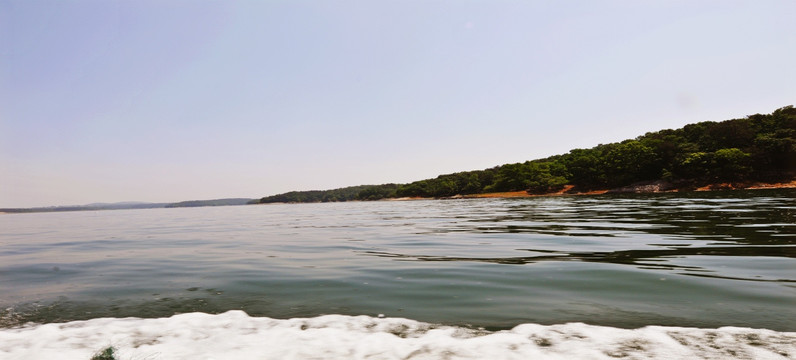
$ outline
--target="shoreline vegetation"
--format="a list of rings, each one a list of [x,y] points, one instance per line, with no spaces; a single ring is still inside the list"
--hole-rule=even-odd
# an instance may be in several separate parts
[[[783,189],[796,189],[796,180],[786,182],[764,183],[760,182],[732,183],[718,183],[708,184],[694,188],[690,187],[677,188],[672,183],[661,182],[643,183],[621,188],[593,190],[580,192],[574,189],[574,185],[565,185],[563,189],[554,192],[542,193],[531,193],[524,191],[496,192],[462,195],[456,195],[448,197],[407,197],[385,198],[377,200],[347,200],[351,201],[400,201],[446,199],[470,199],[493,198],[523,198],[557,196],[574,196],[631,193],[670,193],[693,192],[703,192],[737,190],[760,190]],[[272,203],[299,203],[297,202],[268,202]]]
[[[744,183],[719,183],[709,184],[695,188],[691,187],[678,188],[671,183],[661,182],[643,183],[621,188],[594,190],[582,192],[574,191],[574,185],[567,185],[561,190],[547,193],[533,194],[526,191],[500,192],[463,195],[458,195],[437,199],[467,199],[490,198],[521,198],[555,196],[568,196],[614,194],[627,193],[667,193],[690,192],[724,191],[729,190],[759,190],[782,189],[796,189],[796,180],[786,182],[768,183],[755,182],[753,183],[748,182]],[[436,198],[412,197],[404,197],[402,198],[390,198],[381,200],[388,201],[425,200]]]
[[[251,203],[287,203],[429,199],[516,197],[563,195],[588,195],[611,193],[650,193],[750,189],[796,188],[796,110],[792,105],[780,108],[769,114],[759,114],[720,122],[708,121],[687,125],[678,129],[669,129],[652,132],[622,142],[603,144],[587,149],[574,149],[567,153],[521,163],[507,164],[487,169],[454,173],[404,184],[363,185],[329,190],[295,191],[264,197]]]

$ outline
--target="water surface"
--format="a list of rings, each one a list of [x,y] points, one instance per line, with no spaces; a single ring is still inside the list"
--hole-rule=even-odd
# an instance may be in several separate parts
[[[628,328],[650,325],[717,327],[729,325],[788,331],[796,330],[796,190],[760,190],[686,194],[544,197],[520,199],[479,199],[258,205],[230,207],[156,209],[1,215],[0,229],[0,326],[11,326],[31,321],[40,323],[127,316],[156,318],[191,312],[221,313],[230,310],[243,310],[250,315],[284,319],[332,314],[404,317],[431,323],[502,329],[524,323],[555,324],[574,322]]]

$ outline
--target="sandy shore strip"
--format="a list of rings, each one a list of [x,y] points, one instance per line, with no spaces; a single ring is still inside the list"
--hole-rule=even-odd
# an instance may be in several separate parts
[[[573,192],[574,185],[567,185],[559,191],[540,194],[530,194],[525,191],[499,192],[475,194],[457,195],[441,199],[466,199],[489,198],[525,198],[547,196],[566,196],[597,195],[609,193],[652,193],[675,192],[698,191],[745,190],[772,189],[796,189],[796,180],[786,182],[770,183],[717,183],[689,189],[684,189],[672,188],[667,190],[655,191],[647,191],[643,189],[648,186],[644,185],[636,186],[637,191],[628,190],[622,191],[618,191],[618,189],[603,189],[580,192]],[[435,198],[421,197],[403,197],[401,198],[391,198],[383,200],[392,201],[428,200]],[[633,186],[622,188],[627,189],[633,188]]]

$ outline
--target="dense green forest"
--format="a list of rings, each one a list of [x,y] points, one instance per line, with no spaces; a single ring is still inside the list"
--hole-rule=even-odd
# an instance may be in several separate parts
[[[385,198],[395,197],[396,191],[401,185],[395,184],[385,184],[383,185],[362,185],[330,190],[302,191],[295,191],[267,197],[261,199],[259,203],[288,202],[331,202],[361,200],[377,200]]]
[[[572,192],[619,188],[635,184],[663,181],[672,187],[686,189],[708,184],[727,182],[773,182],[793,179],[796,175],[796,109],[788,105],[769,114],[755,114],[745,118],[714,122],[708,121],[687,125],[679,129],[653,132],[617,143],[603,144],[587,149],[575,149],[565,154],[519,163],[503,165],[483,170],[454,173],[405,184],[365,185],[322,191],[298,191],[261,198],[260,203],[283,202],[317,202],[367,200],[401,197],[445,197],[493,192],[524,191],[534,194],[540,194],[561,190],[567,185],[574,185]]]

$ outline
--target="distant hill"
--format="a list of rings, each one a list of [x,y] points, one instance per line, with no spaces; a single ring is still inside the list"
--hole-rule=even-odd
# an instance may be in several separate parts
[[[155,203],[133,202],[120,202],[118,203],[94,203],[85,205],[63,206],[40,207],[28,208],[10,208],[0,209],[0,213],[19,213],[42,212],[82,211],[105,210],[134,209],[165,208],[169,203]]]
[[[247,204],[251,202],[256,199],[246,198],[229,198],[225,199],[205,200],[195,200],[179,202],[166,205],[165,207],[169,208],[182,207],[192,207],[215,206],[224,206],[243,205]]]
[[[260,203],[283,202],[315,202],[365,200],[402,197],[446,197],[487,193],[525,191],[532,194],[552,193],[567,188],[572,192],[615,189],[644,188],[643,184],[655,184],[656,189],[692,189],[711,184],[791,181],[796,179],[796,109],[787,105],[769,114],[755,114],[744,118],[718,122],[708,121],[687,125],[679,129],[669,129],[652,132],[620,142],[600,145],[587,149],[574,149],[565,154],[519,163],[507,164],[487,169],[449,174],[405,184],[366,185],[321,191],[295,191],[261,198]]]
[[[157,203],[135,202],[101,203],[95,203],[83,205],[24,208],[12,208],[0,209],[0,213],[22,213],[45,212],[82,211],[113,210],[130,209],[172,208],[181,207],[219,206],[240,205],[244,205],[249,203],[256,202],[256,199],[242,198],[227,198],[229,199],[199,200],[186,201],[175,203]]]

